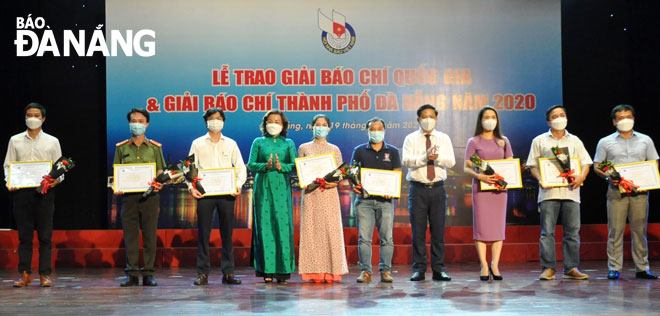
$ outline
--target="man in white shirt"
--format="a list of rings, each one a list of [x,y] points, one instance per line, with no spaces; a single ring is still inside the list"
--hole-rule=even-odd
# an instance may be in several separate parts
[[[197,268],[198,276],[193,285],[207,285],[210,265],[209,243],[214,213],[217,208],[222,246],[221,268],[223,272],[222,283],[233,284],[240,284],[241,280],[234,276],[234,262],[232,238],[234,215],[234,206],[236,197],[240,195],[242,186],[246,180],[246,169],[243,159],[236,142],[221,133],[226,118],[223,111],[217,108],[213,108],[206,111],[203,116],[209,133],[194,140],[190,150],[190,154],[195,154],[195,163],[199,169],[228,168],[235,168],[237,177],[236,182],[236,192],[230,195],[212,196],[205,197],[197,190],[193,184],[189,183],[189,191],[193,197],[197,199],[198,235]]]
[[[438,111],[434,106],[427,104],[421,106],[417,111],[417,120],[420,126],[419,130],[407,135],[404,141],[402,162],[403,166],[409,168],[406,178],[410,183],[410,188],[408,200],[413,239],[412,244],[413,268],[414,272],[410,281],[424,281],[427,267],[426,234],[428,221],[431,234],[431,265],[434,280],[450,281],[451,277],[445,273],[444,256],[444,240],[446,197],[444,182],[447,178],[447,168],[452,168],[455,164],[455,158],[451,141],[447,134],[435,130]]]
[[[540,240],[540,263],[543,269],[540,280],[554,280],[556,271],[555,234],[556,223],[560,212],[562,213],[563,237],[562,250],[564,265],[564,279],[587,279],[589,275],[582,273],[578,270],[580,241],[579,240],[580,218],[580,187],[586,178],[592,161],[581,140],[576,136],[566,131],[567,119],[565,108],[560,105],[554,105],[547,110],[545,115],[550,131],[537,136],[533,139],[527,162],[532,174],[539,182],[540,189],[538,199],[540,214],[541,235]],[[581,174],[569,175],[574,179],[567,186],[559,187],[542,187],[539,169],[539,158],[555,158],[552,147],[568,148],[568,154],[572,157],[578,157],[581,164]]]
[[[20,280],[14,282],[14,287],[22,287],[29,286],[31,282],[31,268],[33,249],[33,238],[34,230],[37,230],[39,245],[39,265],[40,283],[43,288],[53,286],[50,277],[52,270],[51,260],[52,244],[51,238],[53,227],[54,203],[54,190],[49,190],[43,195],[36,192],[34,188],[26,188],[18,189],[10,186],[8,180],[10,162],[21,162],[49,160],[53,163],[62,156],[58,139],[42,131],[42,125],[46,118],[46,110],[41,104],[32,102],[25,107],[25,120],[28,130],[12,136],[9,143],[4,165],[6,187],[13,192],[13,211],[19,234],[19,245],[18,250],[19,260],[18,269],[21,276]],[[63,176],[51,183],[50,189],[63,180]]]

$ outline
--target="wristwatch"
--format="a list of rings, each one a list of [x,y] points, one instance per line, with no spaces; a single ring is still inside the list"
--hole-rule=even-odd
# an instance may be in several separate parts
[[[609,182],[610,179],[609,176],[607,176],[604,178],[606,182]]]

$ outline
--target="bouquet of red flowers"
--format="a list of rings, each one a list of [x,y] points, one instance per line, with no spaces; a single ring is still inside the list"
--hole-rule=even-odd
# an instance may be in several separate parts
[[[604,172],[606,176],[614,180],[619,181],[619,185],[623,188],[626,193],[627,194],[635,193],[634,194],[638,193],[639,186],[635,185],[631,180],[624,179],[616,169],[611,161],[605,160],[598,167],[598,169]]]
[[[198,177],[198,169],[195,163],[195,155],[191,154],[178,164],[179,169],[183,172],[186,182],[191,183],[193,187],[202,194],[206,193],[201,183],[202,179]]]
[[[179,169],[177,165],[172,164],[167,167],[162,173],[158,174],[152,183],[151,183],[149,188],[143,193],[142,197],[147,198],[154,190],[156,186],[162,186],[165,182],[178,179],[180,177],[184,175]]]
[[[306,186],[306,191],[311,192],[315,190],[320,187],[323,192],[324,188],[322,186],[327,183],[331,183],[338,182],[348,177],[349,168],[347,163],[343,162],[339,167],[325,175],[323,178],[316,178],[313,182]]]
[[[54,163],[53,167],[48,175],[42,177],[43,179],[40,184],[36,191],[41,194],[46,194],[50,186],[54,181],[54,180],[58,178],[70,170],[75,166],[75,162],[70,158],[66,158],[62,156]]]
[[[353,186],[359,186],[359,187],[361,191],[361,197],[363,198],[367,198],[370,196],[369,194],[362,186],[360,173],[361,169],[361,163],[354,161],[353,162],[349,168],[347,177]]]
[[[569,151],[568,147],[564,147],[560,148],[557,146],[552,147],[552,151],[558,162],[560,166],[562,172],[557,176],[565,178],[569,185],[576,179],[573,175],[576,171],[570,168],[570,158]]]
[[[482,160],[476,153],[470,156],[470,160],[473,164],[479,171],[481,173],[487,175],[496,177],[496,183],[494,184],[497,189],[502,190],[506,189],[508,183],[504,179],[501,175],[497,174],[488,163]]]

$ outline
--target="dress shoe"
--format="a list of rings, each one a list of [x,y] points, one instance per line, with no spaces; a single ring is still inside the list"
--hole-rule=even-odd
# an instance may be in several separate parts
[[[446,273],[443,271],[441,272],[433,272],[433,280],[446,281],[451,281],[451,277]]]
[[[381,282],[390,283],[394,282],[393,281],[393,279],[389,270],[385,270],[380,273],[381,278]]]
[[[540,280],[554,280],[555,278],[555,272],[553,269],[549,268],[545,268],[542,273],[539,277]]]
[[[620,274],[619,272],[614,270],[610,270],[607,278],[611,280],[616,280],[620,279]]]
[[[372,277],[371,273],[365,270],[363,270],[357,280],[358,283],[368,283],[372,281]]]
[[[424,281],[425,279],[425,273],[421,272],[413,272],[415,273],[411,276],[410,281]]]
[[[222,279],[222,283],[227,284],[240,284],[242,283],[240,279],[234,276],[234,274],[224,274]]]
[[[143,276],[143,286],[156,286],[158,285],[155,279],[150,275],[146,275],[148,276]]]
[[[580,272],[577,268],[573,268],[567,272],[565,272],[563,278],[566,279],[570,279],[583,280],[588,279],[589,276],[586,274]]]
[[[125,280],[122,282],[120,284],[121,287],[134,286],[140,285],[139,284],[139,279],[137,276],[133,276],[127,275]]]
[[[31,281],[31,274],[27,273],[27,271],[23,271],[23,272],[21,275],[20,279],[14,282],[13,287],[25,287],[30,285]]]
[[[41,287],[52,287],[52,282],[49,275],[41,275],[40,278],[40,283]]]
[[[285,279],[277,279],[277,283],[283,285],[287,285],[288,283],[289,282]]]
[[[490,279],[490,274],[491,276],[490,270],[490,266],[488,266],[488,268],[487,275],[481,275],[481,271],[479,277],[480,281],[489,281]],[[481,265],[481,269],[483,272],[483,265]]]
[[[208,275],[206,274],[198,274],[198,275],[193,284],[196,285],[208,285]]]
[[[641,279],[658,279],[658,276],[655,275],[649,270],[646,271],[636,272],[636,278]]]
[[[500,275],[496,275],[493,273],[491,265],[489,265],[489,275],[493,277],[493,280],[499,281],[503,280],[503,277]]]

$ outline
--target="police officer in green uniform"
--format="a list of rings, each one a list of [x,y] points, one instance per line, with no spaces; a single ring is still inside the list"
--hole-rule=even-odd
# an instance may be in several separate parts
[[[143,286],[158,286],[153,276],[157,242],[157,229],[159,209],[159,199],[158,192],[160,185],[156,184],[154,192],[146,198],[142,198],[142,193],[125,193],[121,199],[121,212],[126,254],[126,279],[119,285],[124,286],[139,285],[139,275],[143,275]],[[161,173],[165,167],[161,144],[153,140],[148,140],[144,133],[149,124],[150,116],[146,110],[133,108],[127,115],[132,136],[131,138],[116,144],[116,149],[114,157],[114,164],[141,163],[156,163],[157,174]],[[140,227],[142,228],[144,268],[139,267],[139,254]],[[115,192],[115,194],[122,194],[122,192]]]

